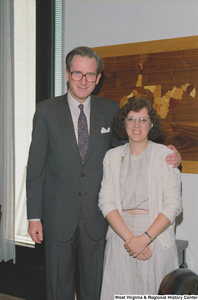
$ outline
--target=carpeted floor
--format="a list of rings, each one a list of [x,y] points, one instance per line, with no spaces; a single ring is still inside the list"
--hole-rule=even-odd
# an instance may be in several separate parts
[[[4,262],[4,261],[0,263],[0,300],[15,300],[19,299],[26,300],[46,300],[46,277],[45,270],[43,249],[41,247],[33,249],[18,246],[16,249],[16,265],[12,261]],[[7,298],[10,296],[11,298]]]
[[[0,293],[27,300],[46,300],[46,288],[45,269],[38,269],[30,266],[18,264],[13,264],[11,260],[8,262],[0,262],[0,273],[1,277],[0,284]]]

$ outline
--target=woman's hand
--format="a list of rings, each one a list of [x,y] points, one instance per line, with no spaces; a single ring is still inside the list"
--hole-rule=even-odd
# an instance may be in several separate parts
[[[148,260],[152,255],[152,253],[150,249],[150,248],[149,244],[140,254],[138,254],[136,258],[140,260]],[[131,255],[130,253],[129,255]]]
[[[128,238],[124,244],[125,249],[129,252],[129,255],[131,255],[135,258],[136,257],[141,253],[143,252],[150,242],[150,241],[146,235],[145,233],[140,236],[135,236]],[[143,253],[143,257],[145,254],[146,256],[150,254],[149,253],[148,249]],[[150,248],[149,249],[150,251]]]

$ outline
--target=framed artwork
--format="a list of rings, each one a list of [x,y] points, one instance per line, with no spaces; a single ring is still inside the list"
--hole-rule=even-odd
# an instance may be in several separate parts
[[[98,89],[97,94],[102,97],[109,98],[119,102],[120,106],[124,105],[130,97],[137,97],[142,96],[151,101],[154,107],[160,116],[164,131],[163,136],[163,143],[167,145],[171,144],[175,146],[182,156],[181,171],[184,173],[198,173],[198,36],[188,37],[146,42],[117,45],[92,48],[95,52],[101,56],[104,64],[104,71]]]

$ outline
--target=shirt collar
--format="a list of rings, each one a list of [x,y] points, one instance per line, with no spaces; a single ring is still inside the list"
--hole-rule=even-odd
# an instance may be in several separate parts
[[[77,100],[73,98],[70,92],[68,90],[68,102],[72,111],[74,111],[78,109],[79,110],[78,106],[81,104],[77,101]],[[85,110],[90,109],[91,97],[90,95],[85,101],[86,102],[82,103],[84,106]]]

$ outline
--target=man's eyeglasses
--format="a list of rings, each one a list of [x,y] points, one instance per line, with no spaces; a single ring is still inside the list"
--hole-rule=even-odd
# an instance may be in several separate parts
[[[138,124],[142,126],[147,125],[150,121],[150,119],[143,117],[142,117],[138,119],[137,119],[134,117],[127,116],[126,119],[129,124],[134,124],[132,125],[136,124],[136,121],[138,121]]]
[[[70,72],[72,80],[77,81],[79,81],[85,76],[87,82],[93,83],[96,82],[97,76],[97,74],[95,73],[90,72],[85,74],[81,73],[83,72],[77,71],[72,71],[74,72]]]

